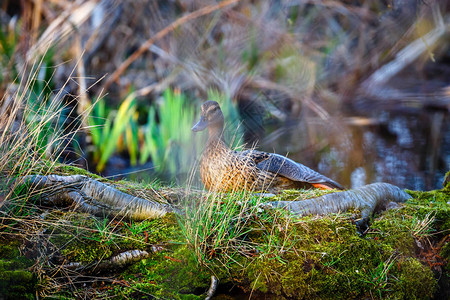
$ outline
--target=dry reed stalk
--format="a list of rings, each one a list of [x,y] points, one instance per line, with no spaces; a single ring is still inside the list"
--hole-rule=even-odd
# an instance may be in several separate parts
[[[227,0],[214,5],[210,5],[188,14],[176,20],[157,33],[141,45],[138,50],[137,50],[117,68],[115,72],[111,74],[105,83],[102,88],[106,91],[110,85],[117,80],[120,75],[138,58],[144,53],[158,40],[159,40],[183,24],[192,20],[211,13],[215,11],[239,2],[241,0]]]
[[[34,8],[32,22],[32,31],[33,41],[37,39],[38,32],[41,19],[42,11],[42,4],[43,0],[35,0],[34,3]]]
[[[450,30],[450,24],[445,24],[438,5],[433,7],[432,9],[436,27],[425,35],[420,37],[409,44],[397,53],[396,57],[390,62],[384,65],[379,69],[374,72],[371,76],[362,83],[362,87],[370,94],[377,95],[379,92],[379,87],[387,83],[392,78],[402,70],[417,59],[421,55],[426,52],[429,51],[444,34]]]
[[[79,5],[74,5],[69,9],[66,10],[50,24],[41,36],[36,44],[33,45],[27,53],[26,57],[28,62],[32,61],[35,57],[44,53],[53,45],[55,44],[55,41],[60,41],[67,37],[72,31],[81,26],[91,15],[100,0],[91,0]]]
[[[79,95],[79,99],[77,107],[77,115],[81,115],[88,109],[91,104],[87,92],[88,90],[86,82],[86,77],[85,66],[83,58],[84,50],[83,52],[80,34],[77,33],[75,39],[75,49],[76,57],[79,57],[77,70],[78,80],[78,84],[79,88],[78,91]],[[82,126],[88,126],[87,123]]]

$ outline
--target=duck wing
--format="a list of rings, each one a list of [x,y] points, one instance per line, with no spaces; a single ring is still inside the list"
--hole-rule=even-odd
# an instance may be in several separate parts
[[[293,181],[306,182],[316,187],[328,189],[332,188],[343,189],[341,185],[333,180],[317,172],[302,164],[296,162],[284,156],[273,153],[269,153],[255,150],[248,150],[240,152],[244,155],[251,157],[255,163],[258,169],[278,174],[287,178]]]

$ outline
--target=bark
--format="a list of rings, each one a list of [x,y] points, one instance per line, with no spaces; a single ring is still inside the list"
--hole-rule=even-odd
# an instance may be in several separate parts
[[[30,185],[30,191],[33,193],[39,193],[41,202],[47,205],[55,205],[74,204],[75,208],[92,214],[101,216],[110,215],[129,218],[135,220],[141,220],[161,217],[170,212],[177,212],[177,209],[168,203],[139,197],[128,194],[121,191],[111,185],[97,181],[86,176],[80,175],[67,176],[53,175],[42,176],[40,175],[29,175],[21,178],[19,183]]]
[[[114,256],[109,259],[96,262],[88,264],[84,264],[80,262],[72,262],[68,264],[60,266],[61,268],[66,270],[70,270],[83,273],[93,273],[110,272],[114,269],[120,269],[146,258],[150,257],[151,253],[143,250],[129,250]],[[152,252],[156,252],[160,250],[156,247],[152,247]]]
[[[385,209],[391,201],[398,203],[404,202],[412,197],[404,191],[396,186],[386,183],[374,183],[356,189],[328,194],[319,197],[298,201],[276,201],[263,204],[264,207],[282,208],[286,209],[297,215],[303,216],[308,215],[323,215],[333,213],[344,212],[352,208],[357,209],[361,211],[362,218],[370,217],[374,211]]]
[[[211,277],[211,283],[210,287],[207,292],[205,300],[211,300],[214,295],[217,289],[217,288],[219,281],[213,274]]]

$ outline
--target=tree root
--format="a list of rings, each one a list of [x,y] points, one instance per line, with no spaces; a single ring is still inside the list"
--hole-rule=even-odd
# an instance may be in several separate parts
[[[323,215],[333,213],[344,212],[352,208],[360,210],[362,218],[369,218],[375,211],[387,209],[388,204],[392,201],[398,203],[404,202],[412,197],[404,191],[396,186],[386,183],[374,183],[356,189],[328,194],[319,197],[298,201],[275,201],[262,204],[263,207],[280,208],[286,209],[297,215],[303,216],[308,215]]]
[[[207,292],[205,300],[211,300],[214,295],[216,291],[218,284],[219,280],[213,275],[211,277],[211,283],[210,287]]]
[[[129,218],[135,220],[141,220],[161,217],[170,212],[180,213],[180,211],[171,204],[160,201],[161,196],[157,199],[146,199],[131,195],[121,191],[108,184],[100,182],[83,175],[74,175],[70,176],[50,175],[45,176],[35,175],[22,177],[19,183],[30,185],[31,192],[39,193],[41,202],[46,205],[52,205],[75,204],[75,208],[96,215],[104,216],[109,215]],[[391,201],[399,203],[409,200],[411,196],[396,186],[386,183],[374,183],[356,189],[328,194],[319,197],[298,201],[274,201],[261,204],[262,208],[284,208],[297,215],[303,216],[308,215],[322,215],[333,213],[344,212],[353,208],[361,211],[362,220],[370,217],[374,211],[386,209]]]
[[[124,267],[132,264],[148,257],[152,254],[143,250],[129,250],[116,255],[109,259],[94,263],[86,264],[79,262],[74,262],[61,266],[62,269],[64,269],[83,273],[96,272],[94,273],[109,272],[114,269],[124,268]],[[156,252],[160,250],[158,247],[152,247],[152,252]]]
[[[135,220],[142,220],[162,217],[167,213],[179,211],[168,203],[162,203],[161,201],[145,199],[122,192],[110,185],[90,178],[82,175],[63,176],[57,175],[49,175],[45,176],[37,175],[28,175],[16,180],[15,184],[23,184],[30,185],[31,194],[39,192],[41,203],[47,205],[54,205],[75,204],[75,208],[99,216],[111,215],[129,218]]]

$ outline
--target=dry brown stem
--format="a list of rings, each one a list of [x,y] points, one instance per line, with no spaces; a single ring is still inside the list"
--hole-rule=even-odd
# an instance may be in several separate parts
[[[102,90],[107,90],[110,85],[117,80],[120,75],[138,58],[145,52],[149,50],[149,47],[153,45],[157,40],[159,40],[183,24],[192,20],[211,13],[215,11],[239,2],[241,0],[228,0],[219,3],[215,5],[210,5],[188,14],[176,20],[167,26],[145,42],[127,59],[119,66],[113,74],[111,74],[103,86]]]

